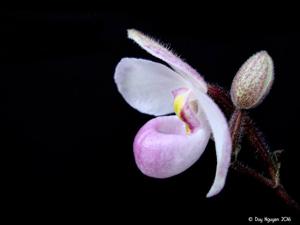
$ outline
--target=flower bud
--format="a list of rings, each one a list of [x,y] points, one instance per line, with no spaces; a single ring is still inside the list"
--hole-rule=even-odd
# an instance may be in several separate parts
[[[266,51],[260,51],[248,59],[241,67],[234,78],[232,83],[231,90],[231,98],[234,104],[237,108],[244,109],[249,109],[255,107],[262,102],[265,97],[269,92],[273,82],[274,78],[273,63],[271,58]]]

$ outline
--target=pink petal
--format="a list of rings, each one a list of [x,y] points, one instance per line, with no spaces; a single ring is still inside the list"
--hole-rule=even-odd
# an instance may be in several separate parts
[[[173,101],[172,90],[187,86],[186,82],[182,78],[179,74],[162,64],[153,62],[148,60],[131,58],[123,58],[118,64],[116,68],[114,78],[119,91],[129,105],[143,113],[154,115],[161,115],[168,114],[173,112]]]
[[[178,174],[186,170],[197,161],[203,152],[209,140],[210,134],[210,130],[200,128],[195,132],[189,135],[186,135],[185,124],[176,116],[165,116],[155,118],[149,121],[140,129],[135,138],[134,143],[134,153],[137,166],[147,176],[158,178],[167,178]]]
[[[213,184],[210,190],[207,195],[208,198],[217,194],[221,191],[225,184],[226,178],[230,164],[232,147],[231,138],[229,129],[228,124],[225,117],[218,106],[214,102],[209,96],[204,93],[200,91],[196,91],[196,95],[200,105],[201,109],[204,113],[207,120],[212,131],[216,147],[217,165],[215,177]]]
[[[149,53],[158,58],[164,61],[169,64],[169,65],[186,79],[190,81],[192,83],[198,88],[204,92],[207,92],[207,87],[206,83],[200,74],[193,68],[188,64],[186,63],[172,52],[166,48],[161,44],[153,39],[145,35],[141,32],[134,29],[129,29],[128,32],[128,38],[132,39],[133,40],[145,50]]]

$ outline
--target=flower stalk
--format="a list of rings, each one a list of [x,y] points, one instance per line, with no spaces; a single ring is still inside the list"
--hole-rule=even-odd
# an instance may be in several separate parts
[[[288,194],[284,187],[280,182],[279,178],[279,174],[280,162],[273,159],[273,155],[265,141],[263,137],[262,133],[255,125],[254,121],[249,115],[246,110],[241,110],[234,107],[228,92],[224,89],[219,86],[214,85],[210,84],[208,87],[208,93],[215,101],[221,108],[228,118],[231,113],[230,123],[229,121],[232,136],[233,150],[233,156],[231,167],[236,172],[252,177],[261,183],[265,186],[273,189],[277,196],[288,206],[300,212],[300,207],[298,203]],[[267,169],[270,178],[265,177],[259,172],[250,167],[245,165],[237,159],[237,154],[236,149],[240,150],[240,148],[236,146],[239,145],[241,140],[242,135],[248,140],[251,145],[253,151],[258,156],[260,160]],[[276,150],[274,153],[276,154]]]
[[[244,115],[243,110],[237,109],[235,109],[233,113],[229,122],[229,126],[230,128],[232,141],[233,149],[232,155],[233,157],[233,161],[236,161],[241,148],[241,144],[240,144],[242,139],[244,127]]]
[[[264,164],[265,165],[272,180],[276,181],[278,176],[278,174],[276,166],[273,160],[272,159],[272,154],[269,147],[266,143],[263,136],[261,131],[256,127],[254,121],[247,115],[245,118],[245,133],[247,138],[252,146],[258,154],[259,155],[261,160]]]
[[[300,212],[300,206],[287,192],[282,184],[278,184],[275,188],[274,185],[274,181],[270,179],[265,177],[255,170],[247,166],[240,162],[236,161],[230,165],[232,169],[237,172],[251,177],[255,179],[259,182],[268,187],[274,190],[275,194],[288,206],[296,210],[296,211]]]

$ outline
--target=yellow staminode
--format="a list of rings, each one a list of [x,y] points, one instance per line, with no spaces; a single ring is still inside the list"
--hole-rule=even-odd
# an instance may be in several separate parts
[[[181,113],[185,103],[186,103],[187,93],[182,93],[184,94],[180,94],[175,97],[173,105],[174,111],[179,118],[185,123],[186,133],[189,134],[191,133],[191,130],[189,126],[183,119],[181,116]]]

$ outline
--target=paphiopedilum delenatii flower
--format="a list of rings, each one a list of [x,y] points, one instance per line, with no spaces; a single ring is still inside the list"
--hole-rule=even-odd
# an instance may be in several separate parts
[[[131,58],[123,58],[116,67],[114,78],[119,91],[129,105],[141,112],[155,116],[159,116],[147,122],[138,132],[134,140],[134,154],[137,166],[146,175],[157,178],[167,178],[178,174],[186,170],[197,161],[204,151],[212,134],[216,145],[217,167],[214,182],[206,197],[210,197],[219,193],[224,186],[230,163],[232,146],[230,134],[227,122],[223,114],[219,108],[207,94],[207,84],[197,71],[178,57],[172,52],[159,43],[136,30],[132,29],[128,31],[128,37],[133,40],[149,53],[167,63],[171,68],[159,63],[143,59]],[[165,116],[161,116],[175,112],[177,115]]]

